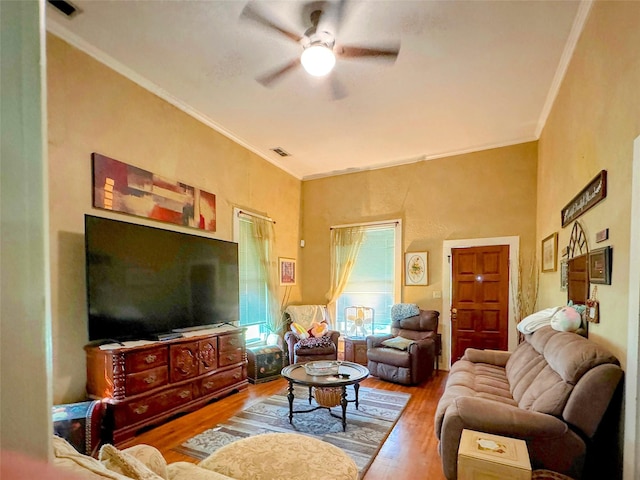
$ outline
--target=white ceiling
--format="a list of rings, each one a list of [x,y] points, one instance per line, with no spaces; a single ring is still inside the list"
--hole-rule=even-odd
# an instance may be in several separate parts
[[[333,73],[348,92],[348,97],[333,101],[327,79],[310,78],[300,67],[269,89],[260,84],[254,78],[297,58],[302,47],[256,23],[239,19],[246,2],[241,0],[177,1],[122,1],[71,0],[82,12],[70,20],[48,5],[46,28],[295,176],[305,179],[422,160],[534,140],[538,138],[591,2],[523,0],[503,1],[350,1],[337,40],[344,44],[375,47],[401,42],[400,53],[395,63],[366,60],[339,60]],[[263,0],[259,4],[291,30],[302,34],[308,25],[309,2]],[[283,159],[269,150],[279,146],[292,155]]]

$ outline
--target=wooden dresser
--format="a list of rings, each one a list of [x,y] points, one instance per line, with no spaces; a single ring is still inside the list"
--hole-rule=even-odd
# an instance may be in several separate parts
[[[244,331],[240,329],[227,329],[218,331],[211,329],[194,336],[161,342],[147,342],[143,345],[106,347],[89,346],[85,347],[87,362],[87,392],[91,398],[101,399],[108,404],[107,416],[114,443],[120,445],[143,428],[160,422],[179,413],[191,411],[201,407],[212,400],[248,387]]]

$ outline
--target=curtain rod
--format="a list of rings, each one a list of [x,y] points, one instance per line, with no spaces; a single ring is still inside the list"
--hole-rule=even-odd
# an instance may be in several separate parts
[[[402,223],[400,219],[395,219],[397,220],[392,220],[372,222],[367,222],[350,224],[330,226],[330,230],[341,228],[355,227],[366,226],[379,226],[390,225],[397,226]]]
[[[260,218],[270,222],[274,224],[276,224],[276,222],[271,218],[266,216],[251,212],[240,209],[237,210],[238,215],[243,215],[251,217]]]

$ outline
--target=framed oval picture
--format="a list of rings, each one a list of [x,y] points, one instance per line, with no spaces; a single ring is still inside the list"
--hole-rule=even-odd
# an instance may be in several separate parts
[[[428,285],[427,252],[407,252],[405,255],[405,285]]]

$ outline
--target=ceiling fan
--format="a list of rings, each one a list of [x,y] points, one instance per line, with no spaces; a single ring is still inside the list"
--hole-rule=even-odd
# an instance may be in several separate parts
[[[301,46],[301,55],[283,65],[256,78],[258,82],[267,87],[272,86],[290,72],[301,66],[311,75],[318,77],[326,76],[332,71],[337,59],[343,59],[366,58],[374,60],[382,60],[394,62],[399,54],[399,46],[394,46],[387,48],[373,48],[362,46],[350,46],[336,43],[336,37],[339,29],[344,19],[347,0],[340,0],[336,2],[313,2],[307,6],[310,11],[309,17],[311,25],[301,34],[293,32],[279,24],[274,15],[258,8],[256,0],[249,2],[244,8],[241,14],[241,19],[253,21],[272,30],[297,43]],[[346,96],[346,91],[334,75],[330,75],[333,99],[339,99]]]

